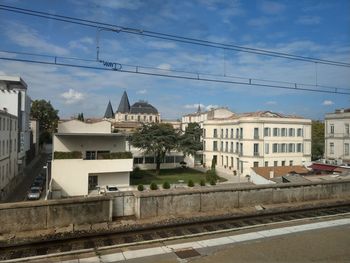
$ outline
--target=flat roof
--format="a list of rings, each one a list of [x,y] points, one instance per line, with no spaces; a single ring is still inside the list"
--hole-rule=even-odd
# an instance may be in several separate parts
[[[58,136],[94,136],[111,137],[119,137],[126,136],[126,134],[120,133],[56,133],[53,135]]]
[[[27,85],[25,81],[20,77],[18,76],[14,76],[0,75],[0,82],[11,83],[15,82],[13,83],[20,82],[23,87],[23,88],[27,89]]]

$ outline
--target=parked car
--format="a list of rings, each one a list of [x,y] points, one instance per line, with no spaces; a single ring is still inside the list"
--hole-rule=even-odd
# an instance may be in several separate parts
[[[119,191],[117,186],[115,185],[107,185],[103,187],[99,187],[98,190],[99,188],[99,192],[100,194],[107,193],[111,193]]]
[[[39,200],[41,195],[41,192],[40,187],[30,187],[32,188],[28,191],[27,195],[27,199],[30,200]]]
[[[43,183],[38,181],[34,181],[31,186],[31,188],[36,187],[37,187],[41,190],[39,191],[43,191],[44,185]]]

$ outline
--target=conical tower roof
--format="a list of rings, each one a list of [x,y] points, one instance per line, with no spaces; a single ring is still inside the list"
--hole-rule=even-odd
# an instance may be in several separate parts
[[[130,105],[127,93],[126,92],[125,90],[124,92],[121,99],[120,103],[118,107],[117,112],[122,113],[129,113],[130,111]]]
[[[104,118],[114,118],[114,114],[112,106],[110,100],[109,102],[106,109],[104,116]]]

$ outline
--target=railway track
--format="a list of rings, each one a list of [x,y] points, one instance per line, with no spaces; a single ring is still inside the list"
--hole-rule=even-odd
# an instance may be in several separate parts
[[[145,242],[155,242],[164,240],[211,234],[234,231],[263,225],[301,220],[313,218],[337,216],[350,213],[350,205],[341,205],[333,207],[312,209],[306,209],[298,211],[277,213],[265,215],[261,215],[230,219],[219,220],[193,224],[187,224],[179,226],[168,227],[138,231],[119,233],[89,237],[84,237],[75,239],[45,242],[27,245],[3,248],[0,249],[0,260],[18,259],[22,258],[60,253],[66,253],[91,249],[101,249],[109,247],[118,247],[129,246]]]

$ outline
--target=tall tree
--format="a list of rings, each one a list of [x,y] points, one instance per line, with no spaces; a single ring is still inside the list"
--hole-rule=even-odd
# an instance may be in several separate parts
[[[83,122],[84,122],[84,117],[83,113],[79,113],[77,119]]]
[[[324,155],[324,139],[325,141],[324,134],[324,123],[320,121],[312,121],[312,160],[316,160],[322,158]]]
[[[134,147],[139,148],[143,150],[147,153],[151,153],[154,154],[156,162],[156,173],[159,174],[160,168],[163,161],[167,152],[169,152],[172,150],[177,149],[178,145],[178,141],[179,135],[174,129],[172,125],[164,123],[153,123],[151,124],[145,124],[130,137],[130,142]]]
[[[55,110],[51,104],[50,101],[42,100],[36,100],[32,102],[31,109],[31,117],[39,121],[39,125],[40,143],[41,144],[45,142],[51,142],[52,138],[52,134],[56,131],[59,118],[58,115],[58,110]]]
[[[186,129],[184,134],[181,135],[180,140],[180,150],[186,155],[190,155],[195,156],[196,152],[201,150],[203,149],[201,139],[202,134],[202,130],[199,124],[197,123],[189,123]]]

